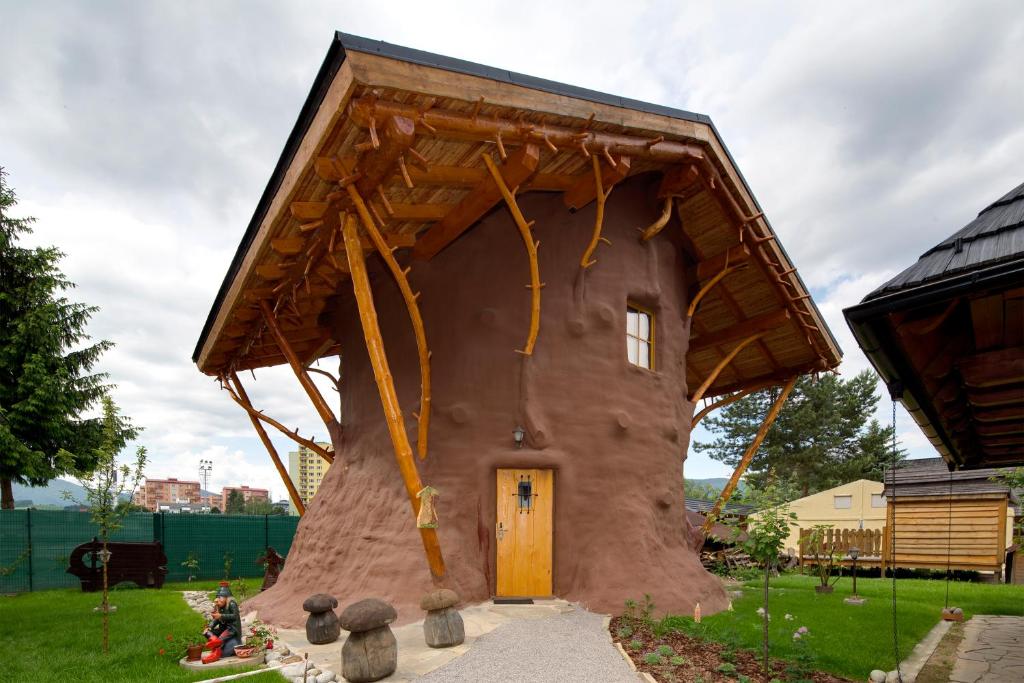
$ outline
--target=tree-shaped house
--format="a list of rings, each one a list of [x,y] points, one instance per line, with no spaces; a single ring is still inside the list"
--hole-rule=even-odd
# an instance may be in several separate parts
[[[449,585],[470,603],[496,596],[560,596],[608,611],[648,591],[662,609],[688,613],[697,601],[710,613],[728,602],[717,580],[703,571],[697,553],[704,537],[685,521],[682,468],[698,401],[725,401],[761,387],[784,386],[769,422],[797,376],[836,367],[840,351],[708,117],[630,100],[337,33],[214,303],[193,359],[245,409],[286,479],[264,428],[279,429],[334,463],[304,515],[279,583],[253,601],[263,617],[285,624],[302,621],[301,601],[313,592],[328,592],[343,602],[374,595],[394,601],[402,618],[416,618],[419,598],[435,584]],[[332,436],[330,449],[307,441],[252,406],[239,379],[241,371],[288,363]],[[309,373],[328,373],[340,393],[340,405],[320,393]]]

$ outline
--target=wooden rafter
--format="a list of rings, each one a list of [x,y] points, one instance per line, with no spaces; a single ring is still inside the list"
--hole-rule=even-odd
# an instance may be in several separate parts
[[[745,264],[734,265],[730,265],[727,259],[721,271],[701,286],[701,287],[689,304],[687,314],[689,318],[693,317],[702,299],[727,275],[741,268]]]
[[[264,445],[288,492],[289,497],[300,517],[304,515],[305,507],[303,502],[266,431],[259,419],[253,415],[251,403],[236,373],[232,372],[229,376],[230,381],[238,397],[244,402],[251,421],[261,441]]]
[[[439,222],[432,227],[417,241],[414,252],[419,258],[430,259],[474,224],[498,203],[502,200],[502,193],[490,175],[485,178]],[[507,187],[518,187],[537,170],[541,150],[535,145],[524,145],[514,152],[510,153],[501,166],[500,178]]]
[[[539,330],[541,295],[541,284],[539,274],[539,267],[537,257],[537,249],[539,242],[534,242],[529,223],[524,218],[515,199],[513,192],[509,190],[498,167],[489,155],[484,155],[484,161],[510,212],[523,240],[529,261],[530,273],[531,305],[531,315],[528,336],[524,349],[517,352],[528,356],[532,354]]]
[[[698,145],[672,140],[663,139],[652,144],[649,137],[575,128],[545,124],[527,124],[512,118],[490,117],[475,117],[470,114],[437,108],[422,113],[415,106],[394,102],[387,102],[364,96],[350,104],[351,119],[360,126],[367,127],[371,119],[394,115],[412,118],[422,127],[424,123],[431,129],[423,132],[442,137],[467,140],[494,141],[500,132],[505,144],[551,144],[560,149],[576,149],[592,154],[643,158],[668,163],[678,163],[705,159],[705,152]]]
[[[702,531],[703,535],[707,535],[734,491],[738,483],[767,434],[792,390],[797,380],[797,376],[793,376],[788,380],[770,409],[750,446],[748,447],[729,480],[717,499],[712,509],[707,516]]]
[[[430,354],[427,345],[423,322],[417,301],[420,293],[413,293],[407,277],[408,268],[404,271],[394,258],[393,251],[388,245],[377,227],[356,187],[349,185],[347,190],[366,231],[397,283],[406,305],[412,326],[418,353],[419,366],[421,377],[421,392],[419,412],[416,416],[418,421],[418,431],[417,452],[420,460],[425,459],[427,454],[430,417],[431,411],[431,387]]]
[[[755,332],[767,332],[783,324],[791,318],[788,309],[779,309],[767,313],[749,318],[727,328],[699,337],[690,344],[689,353],[696,353],[712,347],[728,344],[735,341],[743,339]]]
[[[247,398],[243,400],[235,391],[228,382],[223,375],[220,379],[221,388],[227,391],[230,397],[252,417],[270,425],[292,440],[316,453],[329,463],[334,463],[334,454],[313,441],[300,436],[297,429],[293,431],[288,429],[279,422],[256,409],[249,403]]]
[[[374,374],[397,462],[412,509],[414,519],[418,515],[421,501],[418,495],[423,488],[405,429],[401,411],[388,362],[378,321],[363,253],[359,245],[358,227],[354,216],[347,215],[343,224],[343,233],[355,297],[369,357]],[[436,582],[443,578],[446,572],[436,528],[418,528],[432,575]]]

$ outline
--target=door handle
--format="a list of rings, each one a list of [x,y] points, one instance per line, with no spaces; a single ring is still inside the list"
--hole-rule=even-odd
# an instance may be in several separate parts
[[[502,540],[507,530],[503,526],[502,522],[498,522],[496,526],[496,537],[498,541]]]

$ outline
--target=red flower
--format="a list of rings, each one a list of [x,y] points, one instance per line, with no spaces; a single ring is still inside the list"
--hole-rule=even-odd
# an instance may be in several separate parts
[[[159,655],[163,656],[165,654],[165,650],[164,648],[160,648],[159,651]]]
[[[166,636],[166,640],[169,642],[173,641],[173,637],[171,633]]]

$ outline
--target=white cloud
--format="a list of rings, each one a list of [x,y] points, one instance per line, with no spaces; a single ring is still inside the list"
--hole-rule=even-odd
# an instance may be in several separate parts
[[[712,116],[845,350],[844,376],[868,367],[840,313],[972,218],[980,208],[1021,181],[1019,160],[1024,154],[1024,92],[1018,70],[1024,59],[1024,18],[1015,2],[947,4],[908,2],[872,8],[839,3],[631,3],[523,2],[512,13],[502,4],[309,2],[300,8],[277,2],[147,3],[103,2],[10,3],[0,33],[0,152],[26,212],[40,217],[34,242],[59,245],[67,254],[65,270],[79,286],[73,296],[101,307],[89,331],[118,345],[102,359],[123,410],[147,429],[141,441],[151,448],[153,474],[192,476],[203,456],[215,460],[215,482],[248,483],[283,491],[245,415],[189,359],[213,298],[336,29]],[[246,385],[257,406],[309,435],[325,432],[287,369],[277,367]],[[905,414],[898,421],[901,438],[918,453],[931,453]],[[693,455],[687,472],[720,473],[721,466]],[[292,443],[274,436],[283,458]]]

